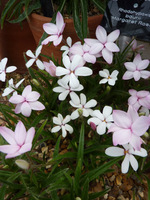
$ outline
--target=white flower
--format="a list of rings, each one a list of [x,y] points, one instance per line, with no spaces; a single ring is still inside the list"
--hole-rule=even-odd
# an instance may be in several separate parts
[[[54,92],[59,93],[60,93],[58,97],[59,100],[61,101],[65,100],[68,95],[69,94],[70,94],[74,91],[79,91],[83,90],[83,87],[80,83],[79,86],[76,88],[71,88],[68,84],[64,84],[62,80],[63,79],[59,79],[57,83],[58,83],[59,86],[54,88],[53,89]]]
[[[94,111],[91,108],[96,106],[97,102],[96,100],[92,99],[90,101],[86,102],[86,97],[82,92],[80,95],[80,99],[76,93],[70,93],[71,101],[69,102],[74,108],[78,108],[71,114],[71,119],[73,120],[77,118],[81,115],[85,116],[83,117],[87,117]]]
[[[6,96],[13,92],[13,95],[17,94],[17,91],[14,90],[17,89],[25,79],[26,78],[21,79],[16,85],[14,85],[13,80],[12,78],[8,81],[9,85],[6,89],[5,87],[3,94],[2,92],[2,96]]]
[[[77,55],[74,56],[72,62],[71,62],[69,57],[67,55],[63,57],[63,63],[65,67],[66,68],[59,66],[56,68],[56,76],[65,76],[62,79],[62,80],[64,83],[65,84],[69,83],[70,87],[72,88],[76,88],[80,85],[79,84],[78,76],[87,76],[92,75],[92,70],[90,68],[83,66],[84,67],[79,67],[80,62],[82,58],[81,56]]]
[[[72,45],[72,41],[71,37],[67,37],[66,42],[68,46],[65,45],[60,48],[60,50],[64,51],[62,55],[63,56],[67,55],[69,52],[70,48]]]
[[[32,66],[35,61],[37,66],[37,67],[42,70],[44,70],[44,63],[43,65],[42,61],[39,60],[38,57],[40,54],[42,49],[42,45],[41,45],[36,49],[35,54],[35,56],[31,50],[28,50],[26,53],[26,55],[30,57],[31,59],[26,63],[26,67],[28,68]]]
[[[144,149],[142,147],[140,151],[136,150],[134,150],[134,149],[130,144],[126,144],[122,146],[124,147],[124,149],[119,147],[108,147],[105,151],[105,153],[109,156],[116,157],[121,156],[125,156],[123,161],[121,165],[121,169],[122,173],[127,173],[129,169],[129,165],[130,163],[134,171],[137,171],[138,167],[138,163],[134,156],[132,155],[137,155],[142,157],[146,157],[147,155],[147,151]]]
[[[117,74],[118,76],[119,71],[115,70],[110,74],[108,70],[106,69],[102,69],[104,70],[99,71],[99,75],[102,77],[105,77],[98,83],[100,84],[104,84],[108,82],[109,85],[114,86],[117,79]]]
[[[92,116],[93,117],[88,120],[88,124],[92,123],[91,122],[95,124],[97,126],[96,130],[99,135],[103,135],[106,131],[106,128],[110,129],[108,128],[110,127],[112,123],[111,123],[113,120],[111,112],[112,114],[112,107],[108,106],[105,106],[103,109],[103,113],[102,113],[98,110],[93,111]]]
[[[10,66],[6,68],[6,63],[7,65],[8,58],[3,58],[0,62],[0,81],[5,82],[6,78],[6,73],[9,73],[14,71],[18,68],[17,67],[13,66]]]
[[[67,115],[63,120],[63,117],[59,112],[58,117],[53,117],[53,123],[57,125],[58,126],[53,127],[51,130],[52,133],[59,132],[57,131],[62,130],[62,136],[65,137],[66,137],[67,133],[67,130],[70,134],[73,133],[73,128],[68,124],[67,124],[71,119],[69,115]]]

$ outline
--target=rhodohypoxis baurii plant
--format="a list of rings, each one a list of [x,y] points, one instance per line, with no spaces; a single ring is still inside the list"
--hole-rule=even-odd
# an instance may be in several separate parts
[[[121,172],[124,173],[138,171],[142,174],[144,162],[148,162],[145,157],[148,155],[149,146],[147,136],[149,134],[150,118],[149,114],[150,104],[150,100],[149,87],[146,82],[150,75],[148,69],[149,59],[142,60],[141,54],[130,53],[135,49],[135,41],[130,43],[124,51],[120,52],[119,48],[116,42],[120,33],[119,29],[109,33],[99,24],[95,32],[95,38],[86,38],[82,41],[72,42],[71,36],[68,36],[66,43],[63,39],[63,31],[65,27],[64,21],[60,12],[58,12],[56,18],[56,23],[49,23],[43,24],[43,30],[50,35],[40,43],[34,53],[29,50],[25,53],[26,66],[29,71],[29,75],[28,80],[21,79],[21,80],[10,79],[3,90],[2,96],[8,98],[7,105],[1,104],[0,111],[4,119],[5,125],[0,126],[1,141],[0,150],[2,158],[2,164],[8,167],[9,171],[15,173],[14,183],[22,182],[23,186],[19,194],[21,198],[24,194],[33,199],[58,199],[60,195],[62,199],[83,199],[81,200],[93,199],[102,195],[109,190],[92,194],[91,182],[96,182],[96,180],[101,180],[103,174],[109,172],[111,166],[117,163],[122,159]],[[57,58],[50,57],[43,61],[41,53],[43,46],[50,43],[56,46],[62,44],[62,62],[58,63]],[[7,72],[13,72],[14,68],[0,72],[3,82]],[[1,60],[2,69],[6,68],[7,58]],[[18,175],[18,167],[26,172]],[[8,173],[2,172],[9,183]],[[19,188],[13,188],[12,196]],[[58,191],[65,191],[62,196]],[[145,78],[144,83],[140,80]],[[4,160],[4,154],[7,154]],[[132,168],[128,167],[130,163]]]

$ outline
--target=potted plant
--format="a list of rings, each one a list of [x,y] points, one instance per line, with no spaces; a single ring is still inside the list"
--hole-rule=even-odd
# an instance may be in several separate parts
[[[29,74],[28,79],[16,80],[10,79],[5,89],[2,90],[2,96],[6,97],[0,103],[0,119],[3,123],[0,127],[0,199],[11,200],[21,199],[32,200],[83,200],[106,199],[123,199],[122,195],[125,194],[125,198],[132,199],[139,196],[141,190],[146,199],[146,186],[145,176],[149,186],[149,179],[146,173],[150,163],[148,158],[148,154],[150,146],[149,136],[150,128],[150,118],[149,114],[150,104],[150,89],[149,82],[150,72],[148,68],[150,61],[147,59],[142,60],[141,55],[137,52],[139,48],[131,42],[121,53],[116,41],[119,36],[120,31],[116,30],[108,34],[104,28],[99,25],[96,29],[96,40],[92,38],[84,38],[84,44],[79,41],[71,46],[63,48],[65,51],[62,56],[62,64],[55,66],[51,59],[49,63],[41,62],[40,54],[45,42],[45,38],[40,46],[33,52],[29,49],[26,53],[26,65],[29,70]],[[6,67],[6,57],[0,63],[0,80],[7,81],[7,73],[14,71],[15,68]],[[102,63],[102,68],[97,74],[93,74],[93,64],[98,58]],[[59,44],[63,32],[58,37],[46,38],[46,42],[52,39],[54,44]],[[56,17],[60,27],[64,26],[61,13],[58,12]],[[49,28],[56,27],[58,24],[52,23]],[[80,54],[84,48],[85,51]]]
[[[66,39],[69,33],[75,43],[79,37],[81,41],[82,40],[89,35],[92,37],[94,36],[94,31],[102,19],[102,15],[97,15],[97,13],[103,14],[105,5],[105,1],[89,0],[83,0],[79,1],[79,0],[74,1],[58,0],[57,1],[41,0],[36,1],[32,0],[22,0],[17,3],[17,0],[13,1],[9,0],[4,9],[2,13],[1,24],[2,25],[5,18],[8,14],[7,20],[8,19],[10,23],[19,23],[26,18],[27,18],[32,32],[37,45],[40,39],[43,34],[43,24],[50,21],[54,22],[55,20],[56,14],[59,10],[63,14],[66,25],[67,23],[64,34],[64,39]],[[49,51],[53,52],[54,56],[61,57],[59,52],[60,46],[57,48],[49,48],[45,47],[41,50],[43,54],[49,55]],[[18,16],[12,20],[12,15],[13,17],[16,15]],[[89,15],[93,15],[94,11],[95,12],[94,16],[87,16]],[[41,15],[41,11],[43,11],[44,15]],[[24,6],[24,10],[20,9]],[[41,10],[38,14],[37,10]],[[92,8],[94,7],[96,11]],[[44,38],[46,34],[42,37]]]
[[[1,28],[0,29],[0,56],[1,60],[3,57],[9,57],[8,65],[17,65],[18,67],[17,71],[20,73],[24,73],[27,71],[25,66],[23,54],[29,47],[29,45],[31,49],[34,50],[36,46],[35,41],[33,37],[32,33],[29,27],[27,20],[23,20],[21,24],[12,24],[5,20],[5,22],[3,21],[4,19],[5,4],[6,6],[8,2],[7,0],[3,0],[1,3],[0,8],[0,17],[2,24]],[[16,51],[16,50],[18,50],[17,54]]]

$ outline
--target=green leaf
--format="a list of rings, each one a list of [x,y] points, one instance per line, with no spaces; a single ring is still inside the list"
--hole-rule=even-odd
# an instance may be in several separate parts
[[[46,119],[36,133],[33,140],[33,149],[35,147],[36,143],[37,140],[43,130],[45,125],[46,125],[47,121]]]
[[[89,179],[88,177],[85,181],[84,185],[83,183],[83,188],[81,198],[83,200],[88,200],[89,198],[88,192],[89,188]]]
[[[4,200],[6,189],[6,185],[5,184],[1,186],[0,191],[0,199],[3,200]]]
[[[12,182],[16,180],[20,175],[22,172],[17,172],[19,173],[15,172],[17,173],[12,173],[12,174],[7,180],[7,181]]]
[[[51,196],[52,200],[59,200],[57,193],[57,191],[51,191]]]
[[[39,9],[41,6],[40,1],[39,0],[35,2],[34,3],[34,4],[29,5],[29,6],[28,8],[26,4],[25,7],[25,11],[21,14],[19,15],[17,19],[11,20],[8,21],[11,23],[17,23],[21,22],[25,19],[35,10]]]
[[[10,182],[0,177],[0,182],[1,182],[9,186],[10,187],[15,188],[13,189],[18,189],[22,188],[22,185],[15,183],[16,184],[12,184],[12,182]]]
[[[6,4],[1,15],[1,28],[3,28],[4,21],[6,17],[6,16],[9,12],[13,6],[17,1],[18,0],[9,0]]]
[[[61,135],[60,135],[57,140],[54,151],[53,156],[54,159],[58,154],[59,152],[59,148],[61,139]]]
[[[77,197],[79,194],[80,186],[79,181],[80,183],[80,179],[82,167],[82,163],[81,159],[79,159],[77,165],[75,172],[75,176],[74,185],[75,189],[74,187],[76,194]]]
[[[37,114],[37,118],[36,116],[31,125],[31,127],[36,127],[39,123],[39,122],[45,118],[46,114],[46,113],[44,112],[40,113],[38,116]]]
[[[79,0],[74,0],[73,3],[73,14],[74,26],[78,36],[81,40],[83,40],[83,36],[82,31],[81,23],[79,15],[79,7],[78,9],[79,4]]]
[[[79,143],[78,147],[77,160],[77,166],[75,172],[75,178],[74,183],[76,195],[78,196],[79,191],[80,187],[80,183],[79,185],[80,179],[82,168],[83,159],[84,151],[84,123],[82,123],[80,132]]]
[[[104,13],[105,12],[104,3],[99,0],[91,0],[102,13]]]
[[[78,151],[77,158],[77,162],[78,162],[80,158],[82,163],[83,162],[84,148],[84,123],[82,123],[80,133],[79,142]]]
[[[83,180],[85,183],[85,180],[88,176],[89,180],[90,181],[91,181],[99,177],[99,176],[104,174],[110,167],[118,162],[121,158],[121,157],[113,159],[112,160],[106,163],[95,169],[90,171],[84,175],[83,176]]]
[[[88,14],[88,10],[87,12],[88,6],[87,0],[80,0],[81,4],[82,19],[82,29],[83,37],[86,38],[87,37],[88,23],[88,16],[87,18]]]
[[[65,154],[61,155],[60,154],[51,160],[50,163],[52,163],[58,160],[66,159],[69,158],[73,158],[71,159],[76,158],[77,154],[74,152],[66,152]]]

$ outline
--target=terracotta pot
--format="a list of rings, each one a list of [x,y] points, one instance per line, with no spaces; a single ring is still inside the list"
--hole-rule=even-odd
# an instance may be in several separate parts
[[[38,45],[41,37],[44,32],[43,28],[43,24],[51,21],[51,18],[46,17],[39,15],[35,13],[33,13],[29,16],[29,20],[28,22],[37,45]],[[80,40],[79,39],[76,33],[72,19],[65,19],[65,20],[66,25],[63,33],[63,37],[66,41],[66,39],[69,35],[72,38],[73,42],[73,43]],[[61,50],[60,52],[60,48],[63,44],[62,42],[60,45],[56,47],[52,45],[49,46],[47,45],[42,48],[42,54],[50,56],[53,54],[55,59],[59,59],[58,60],[60,63],[62,52]],[[95,15],[97,16],[93,16],[89,17],[88,22],[89,31],[90,35],[91,38],[95,38],[95,33],[96,27],[100,24],[103,17],[103,15]],[[42,60],[46,60],[45,58]]]
[[[18,24],[11,24],[7,22],[4,23],[4,26],[2,30],[0,30],[0,45],[1,43],[0,50],[0,59],[7,57],[8,59],[8,66],[13,65],[17,67],[17,72],[19,73],[23,73],[27,71],[26,67],[25,66],[25,62],[23,54],[24,53],[29,49],[30,49],[33,51],[35,50],[36,46],[35,41],[32,34],[27,21],[25,19],[22,23],[22,25]]]

